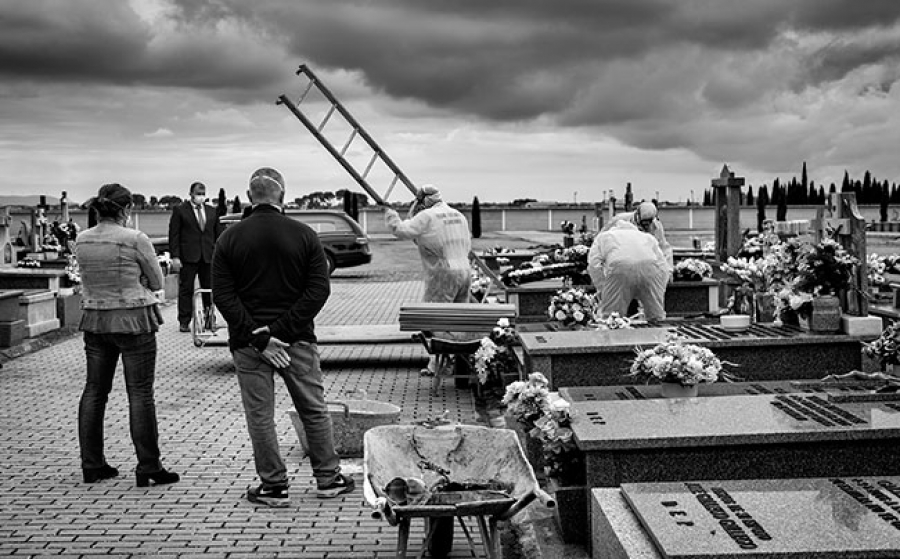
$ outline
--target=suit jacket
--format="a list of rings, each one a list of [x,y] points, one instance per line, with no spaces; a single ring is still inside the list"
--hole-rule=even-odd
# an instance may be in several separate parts
[[[206,220],[205,228],[201,231],[194,209],[190,201],[186,201],[174,207],[169,224],[169,249],[171,257],[178,258],[187,263],[211,263],[216,240],[220,232],[220,223],[214,207],[204,204]]]

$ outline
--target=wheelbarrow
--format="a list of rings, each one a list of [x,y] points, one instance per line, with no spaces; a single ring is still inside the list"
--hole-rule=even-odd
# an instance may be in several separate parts
[[[531,466],[526,459],[515,432],[511,430],[462,425],[430,427],[415,425],[387,425],[371,428],[364,434],[364,498],[373,509],[372,518],[383,518],[392,526],[398,526],[397,559],[406,559],[411,521],[415,518],[424,518],[426,535],[418,558],[428,552],[435,558],[444,558],[452,550],[455,519],[459,523],[473,556],[477,556],[477,543],[465,520],[474,518],[486,558],[500,558],[498,522],[510,519],[536,499],[550,509],[555,506],[554,500],[541,489]]]

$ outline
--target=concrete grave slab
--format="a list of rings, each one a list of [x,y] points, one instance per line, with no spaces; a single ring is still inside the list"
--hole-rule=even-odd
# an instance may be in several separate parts
[[[609,495],[592,494],[594,524],[611,542],[599,542],[595,536],[595,557],[664,557],[668,559],[721,558],[803,558],[842,559],[896,557],[900,549],[900,476],[764,480],[704,481],[669,483],[624,484],[620,491],[629,510],[623,511]],[[642,528],[622,535],[613,525],[623,526],[630,511]],[[604,545],[618,552],[596,555]]]

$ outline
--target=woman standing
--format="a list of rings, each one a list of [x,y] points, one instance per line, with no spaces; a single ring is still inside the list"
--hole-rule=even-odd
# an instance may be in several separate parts
[[[154,292],[162,288],[163,277],[150,239],[142,232],[126,227],[131,214],[133,202],[131,191],[119,184],[103,185],[89,206],[97,213],[98,224],[77,236],[76,257],[81,269],[83,290],[83,316],[79,328],[83,331],[87,366],[87,377],[79,408],[79,439],[84,482],[91,483],[118,476],[118,470],[107,463],[104,454],[104,417],[117,363],[121,355],[129,404],[130,433],[137,454],[136,481],[138,487],[178,482],[179,474],[164,469],[160,461],[157,422],[153,390],[157,349],[156,332],[162,322]]]

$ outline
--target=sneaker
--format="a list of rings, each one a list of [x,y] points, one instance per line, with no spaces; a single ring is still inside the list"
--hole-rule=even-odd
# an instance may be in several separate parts
[[[266,488],[262,485],[258,486],[260,487],[247,489],[247,499],[251,502],[266,505],[270,507],[282,508],[290,506],[290,500],[287,487],[280,487]]]
[[[191,328],[190,323],[181,323],[179,329],[180,332],[191,332]]]
[[[317,489],[317,497],[321,499],[328,499],[336,497],[342,494],[352,492],[355,488],[355,481],[350,477],[339,473],[337,478],[329,484],[325,486],[319,486]]]

